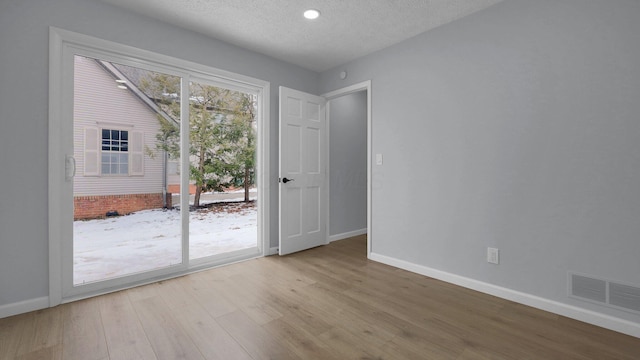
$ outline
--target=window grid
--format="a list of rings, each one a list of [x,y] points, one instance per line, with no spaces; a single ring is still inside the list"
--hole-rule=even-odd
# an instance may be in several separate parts
[[[101,170],[103,175],[128,175],[129,171],[129,166],[128,145],[129,147],[128,131],[122,130],[102,129],[102,141]]]

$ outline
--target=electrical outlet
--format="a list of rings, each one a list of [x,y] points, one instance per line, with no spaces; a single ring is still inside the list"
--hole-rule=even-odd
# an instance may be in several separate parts
[[[495,264],[499,264],[499,249],[495,248],[487,248],[487,262],[490,263]]]

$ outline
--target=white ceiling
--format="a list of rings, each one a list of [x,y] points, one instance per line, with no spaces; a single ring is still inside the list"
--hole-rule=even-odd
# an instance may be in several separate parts
[[[202,0],[102,0],[102,1],[240,46],[317,72],[326,70],[399,42],[436,27],[450,22],[495,4],[503,0]],[[321,11],[321,18],[311,21],[303,18],[302,12],[311,8]]]

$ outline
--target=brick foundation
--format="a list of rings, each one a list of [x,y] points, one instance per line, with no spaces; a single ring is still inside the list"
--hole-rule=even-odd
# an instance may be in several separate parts
[[[163,208],[162,193],[154,193],[150,194],[109,195],[95,196],[78,196],[74,197],[74,220],[86,219],[105,218],[108,211],[116,211],[121,215],[129,214],[133,212],[148,209]],[[166,193],[167,207],[172,207],[171,193]]]
[[[180,185],[174,184],[169,184],[167,187],[167,188],[169,192],[179,194],[180,192]],[[189,194],[191,195],[195,194],[196,187],[195,184],[189,184]]]

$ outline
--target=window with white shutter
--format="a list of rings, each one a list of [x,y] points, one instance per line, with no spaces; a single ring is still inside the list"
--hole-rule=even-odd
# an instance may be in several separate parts
[[[121,130],[92,127],[85,127],[85,140],[84,155],[85,159],[84,176],[98,176],[121,175],[140,176],[144,175],[144,134],[140,131]]]

